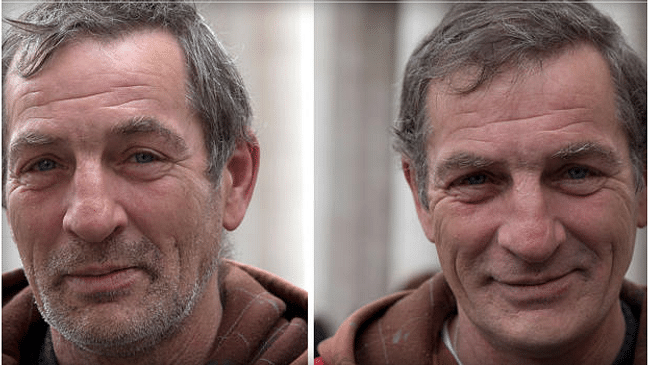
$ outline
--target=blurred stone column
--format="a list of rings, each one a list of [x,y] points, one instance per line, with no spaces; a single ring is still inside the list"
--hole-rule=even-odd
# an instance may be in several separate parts
[[[315,185],[316,202],[315,251],[315,304],[316,316],[326,314],[329,324],[336,326],[355,309],[385,294],[387,281],[389,232],[389,190],[392,161],[389,138],[393,107],[392,91],[395,83],[393,68],[396,4],[353,3],[315,4],[315,64],[316,76],[315,99],[315,140],[316,146]]]

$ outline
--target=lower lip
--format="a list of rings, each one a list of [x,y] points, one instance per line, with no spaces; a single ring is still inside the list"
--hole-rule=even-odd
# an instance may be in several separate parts
[[[135,283],[140,273],[137,269],[130,268],[126,269],[114,271],[107,274],[94,276],[94,275],[67,276],[67,281],[69,288],[73,291],[82,294],[89,294],[87,295],[106,293],[114,293],[126,289]]]
[[[570,288],[575,274],[570,273],[561,277],[542,284],[534,285],[512,285],[498,282],[499,294],[508,301],[518,306],[547,305],[558,301],[564,297]]]

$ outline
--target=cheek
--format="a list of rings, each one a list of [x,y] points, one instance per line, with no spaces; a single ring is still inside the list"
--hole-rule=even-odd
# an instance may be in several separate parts
[[[496,210],[488,204],[483,206],[472,206],[448,204],[440,204],[434,212],[435,242],[438,254],[443,270],[447,275],[455,277],[460,282],[469,280],[480,272],[476,269],[480,266],[494,239],[494,235],[498,226],[495,214]]]
[[[586,199],[575,199],[569,204],[565,204],[563,209],[558,211],[562,214],[560,218],[569,234],[574,237],[597,255],[601,263],[609,267],[613,275],[622,277],[627,270],[633,254],[635,235],[637,229],[635,225],[636,219],[634,211],[630,201],[610,192],[606,191]]]
[[[197,192],[201,189],[194,184],[176,179],[163,179],[145,184],[132,184],[125,182],[119,194],[129,217],[134,225],[144,231],[153,234],[166,232],[167,235],[172,235],[174,231],[181,233],[191,229],[200,221],[199,217],[200,205],[205,203],[205,195]]]
[[[37,267],[36,262],[44,262],[51,250],[55,248],[61,236],[62,228],[63,212],[61,208],[60,199],[54,191],[49,194],[35,194],[28,192],[16,191],[8,196],[6,214],[12,234],[22,261],[26,269]]]
[[[138,230],[158,246],[167,259],[170,270],[182,272],[187,270],[194,271],[204,257],[211,255],[211,246],[217,244],[217,236],[219,231],[220,223],[214,210],[217,203],[211,196],[208,184],[196,184],[191,181],[182,182],[169,180],[156,182],[147,186],[144,194],[140,189],[139,194],[131,192],[126,194],[134,197],[126,202],[131,220]]]

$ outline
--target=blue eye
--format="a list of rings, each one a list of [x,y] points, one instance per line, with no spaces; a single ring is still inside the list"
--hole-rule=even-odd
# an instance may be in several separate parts
[[[157,159],[156,158],[153,154],[142,152],[133,155],[133,157],[136,163],[144,164],[153,162]]]
[[[590,173],[589,169],[588,169],[584,167],[573,167],[566,171],[569,177],[569,178],[577,180],[582,179],[584,179],[588,177]]]
[[[33,169],[40,172],[44,172],[52,170],[56,168],[58,164],[54,161],[50,159],[45,159],[38,161],[33,167]]]

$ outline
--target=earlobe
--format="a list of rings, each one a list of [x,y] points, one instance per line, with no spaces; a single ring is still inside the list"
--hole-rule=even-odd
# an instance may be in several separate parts
[[[434,231],[432,223],[432,218],[431,211],[423,205],[420,199],[417,178],[417,173],[410,160],[402,157],[402,168],[404,175],[412,194],[415,203],[417,215],[426,236],[431,242],[434,242]]]
[[[243,219],[252,196],[256,182],[259,164],[260,151],[258,141],[251,131],[249,134],[249,141],[239,141],[234,152],[226,164],[223,173],[222,184],[225,184],[222,188],[224,203],[223,225],[225,229],[231,231],[237,228]]]

